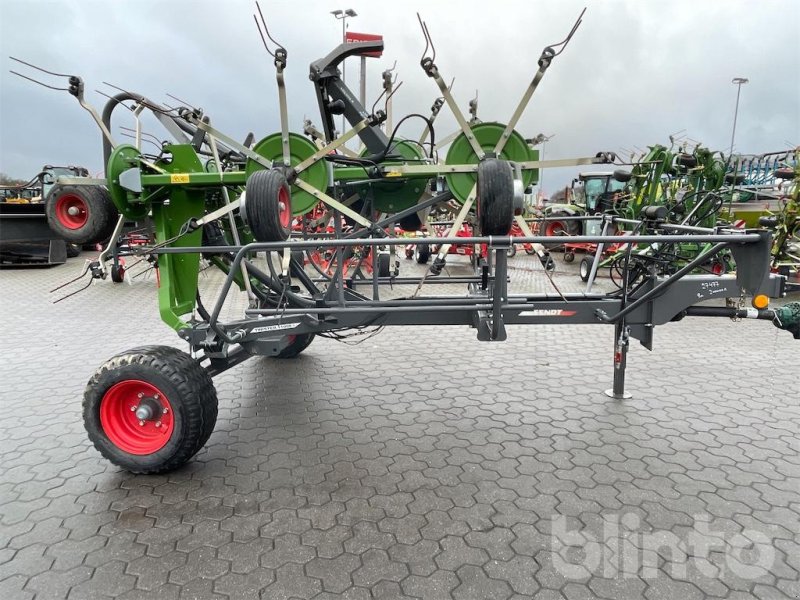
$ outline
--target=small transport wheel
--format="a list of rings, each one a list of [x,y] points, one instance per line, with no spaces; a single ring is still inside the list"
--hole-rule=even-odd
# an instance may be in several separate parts
[[[567,263],[571,263],[575,260],[575,256],[574,252],[570,251],[565,251],[563,258],[564,262]]]
[[[273,169],[255,171],[248,177],[246,185],[245,208],[245,216],[252,233],[256,240],[262,242],[285,241],[289,237],[291,230],[292,215],[290,185],[281,171]]]
[[[491,158],[481,160],[478,166],[477,175],[477,210],[480,229],[483,236],[496,235],[508,235],[513,223],[514,211],[514,187],[513,170],[507,161]]]
[[[407,248],[406,246],[404,253],[405,253],[405,257],[406,259],[410,259],[414,258],[415,252],[415,251],[414,247],[408,246]]]
[[[690,154],[682,153],[677,155],[675,162],[679,165],[688,168],[695,168],[698,163],[697,158]]]
[[[434,260],[429,270],[432,277],[433,276],[437,276],[441,274],[446,264],[446,259],[441,259],[437,256]],[[471,256],[471,263],[474,259]]]
[[[105,188],[97,186],[56,185],[47,196],[45,203],[45,211],[49,227],[67,242],[81,245],[106,241],[111,236],[119,216],[118,212]]]
[[[430,259],[431,254],[431,250],[429,244],[419,244],[414,246],[414,255],[415,261],[419,264],[427,264]]]
[[[536,254],[536,250],[534,248],[532,244],[527,244],[523,247],[525,248],[525,253],[528,255],[534,255]]]
[[[593,262],[593,257],[587,256],[581,260],[579,267],[579,271],[580,277],[583,282],[588,282],[591,271]]]
[[[289,345],[276,355],[275,358],[286,359],[296,358],[301,353],[309,346],[315,337],[315,334],[311,333],[306,333],[308,334],[289,335]]]
[[[553,258],[547,253],[540,257],[540,261],[542,265],[546,271],[551,272],[555,271],[556,264]]]
[[[391,255],[387,252],[382,252],[377,254],[378,260],[378,277],[390,277],[390,263]]]
[[[83,413],[85,427],[94,446],[109,461],[133,473],[150,474],[173,470],[184,464],[201,449],[211,435],[217,416],[217,397],[211,377],[197,361],[184,352],[168,346],[146,346],[124,352],[110,359],[98,369],[88,383],[84,394]]]
[[[515,256],[517,252],[517,249],[515,244],[513,244],[506,250],[506,254],[508,258],[511,258]]]
[[[122,283],[124,280],[126,270],[123,264],[118,265],[120,266],[114,265],[111,267],[110,274],[112,282],[117,283]]]
[[[66,254],[68,258],[74,258],[80,255],[82,249],[81,245],[67,242],[66,245]]]

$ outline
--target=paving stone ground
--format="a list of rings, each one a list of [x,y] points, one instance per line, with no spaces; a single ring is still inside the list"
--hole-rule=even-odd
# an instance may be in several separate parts
[[[58,268],[0,271],[0,600],[166,599],[413,598],[499,599],[514,598],[778,599],[800,597],[800,344],[767,323],[692,318],[657,329],[652,354],[637,345],[631,350],[628,383],[634,398],[620,402],[602,395],[611,382],[612,328],[604,326],[510,327],[508,343],[478,343],[473,329],[437,327],[389,329],[355,347],[320,338],[293,362],[254,358],[215,378],[220,404],[219,422],[206,447],[184,468],[163,476],[133,476],[104,461],[85,438],[80,406],[83,387],[95,368],[114,353],[145,343],[182,344],[158,319],[153,278],[119,286],[103,281],[76,297],[51,305],[48,290],[75,274],[81,258]],[[515,272],[546,290],[544,275],[523,256],[514,259]],[[561,264],[558,279],[564,290],[583,288]],[[219,283],[211,274],[202,283],[209,291]]]

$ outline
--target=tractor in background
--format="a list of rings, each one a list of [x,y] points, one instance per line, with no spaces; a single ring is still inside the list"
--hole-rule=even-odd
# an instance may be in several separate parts
[[[89,176],[88,170],[82,167],[45,165],[37,175],[23,184],[0,186],[0,263],[8,265],[55,265],[64,263],[67,257],[78,255],[82,246],[106,241],[110,236],[118,213],[105,188],[97,186],[76,185],[68,183],[70,178],[85,178]]]

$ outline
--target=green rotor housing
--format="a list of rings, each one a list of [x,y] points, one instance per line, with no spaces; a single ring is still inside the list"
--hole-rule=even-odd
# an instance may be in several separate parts
[[[254,152],[274,163],[283,164],[283,151],[281,133],[275,133],[259,141],[253,148]],[[313,155],[318,150],[311,141],[299,134],[289,133],[290,162],[293,167],[299,164]],[[317,189],[323,191],[327,190],[328,176],[328,167],[324,159],[316,162],[303,171],[298,177],[305,182]],[[291,189],[291,196],[292,212],[296,216],[310,212],[319,201],[316,197],[292,184]],[[258,170],[266,168],[252,159],[248,159],[245,168],[247,176]]]
[[[143,200],[142,195],[133,193],[120,186],[119,179],[120,175],[126,170],[139,167],[141,154],[137,148],[131,145],[120,145],[113,150],[109,158],[106,169],[107,179],[107,185],[112,201],[119,212],[128,219],[135,220],[141,219],[147,216],[149,208]]]
[[[538,159],[538,152],[532,149],[518,132],[512,131],[503,149],[497,158],[514,162],[524,162]],[[477,164],[480,160],[463,131],[451,144],[445,160],[446,165]],[[480,147],[487,153],[493,152],[497,143],[501,138],[506,126],[496,122],[487,122],[473,125],[471,129]],[[477,173],[447,173],[445,177],[448,185],[454,196],[459,202],[464,203],[469,195],[477,180]],[[525,188],[538,180],[538,169],[528,169],[522,171],[522,178]]]
[[[388,177],[370,184],[373,195],[373,205],[376,210],[388,213],[395,213],[415,206],[422,197],[429,179],[413,178],[399,178],[395,179]],[[402,140],[394,144],[389,154],[398,154],[405,160],[391,160],[381,164],[390,169],[392,165],[417,164],[425,157],[423,150],[418,143],[406,140]],[[362,157],[367,156],[368,152],[365,148],[361,153]]]

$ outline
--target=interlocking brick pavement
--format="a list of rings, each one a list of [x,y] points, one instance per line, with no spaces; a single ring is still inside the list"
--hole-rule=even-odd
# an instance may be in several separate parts
[[[184,468],[162,476],[133,476],[104,461],[87,441],[81,420],[80,396],[93,370],[112,354],[145,343],[182,344],[158,319],[153,279],[137,278],[130,287],[101,282],[74,298],[51,305],[48,290],[73,275],[81,261],[76,259],[59,268],[0,271],[2,333],[0,408],[0,599],[69,599],[492,598],[682,598],[798,598],[800,594],[800,398],[797,393],[800,344],[767,323],[692,318],[657,329],[653,354],[636,345],[631,349],[628,382],[633,399],[616,402],[601,393],[610,385],[612,328],[597,326],[509,327],[509,342],[485,345],[467,328],[394,328],[353,347],[319,338],[295,361],[254,358],[217,377],[220,418],[207,446]],[[512,276],[543,291],[550,287],[539,267],[525,256],[512,259]],[[557,280],[563,291],[583,289],[569,269],[560,264]],[[209,294],[220,282],[210,274],[202,283]]]

